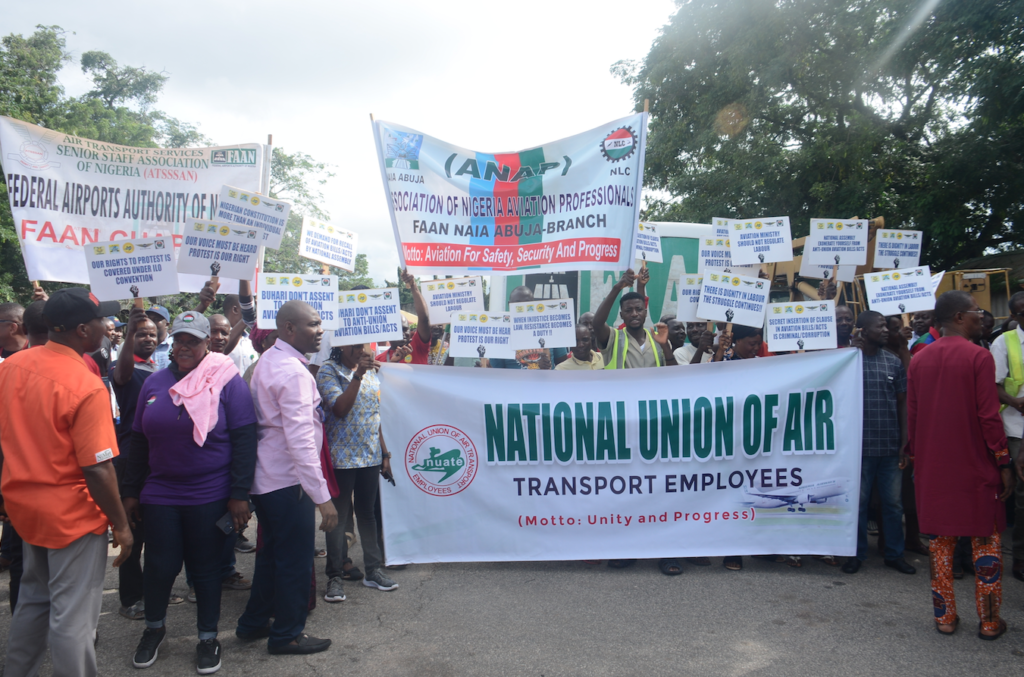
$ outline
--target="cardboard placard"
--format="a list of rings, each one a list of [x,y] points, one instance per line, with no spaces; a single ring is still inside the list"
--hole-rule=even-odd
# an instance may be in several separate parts
[[[733,219],[729,221],[732,261],[739,265],[758,265],[772,262],[789,261],[793,259],[792,245],[789,216],[752,219]]]
[[[677,288],[677,310],[676,319],[683,322],[694,322],[699,320],[696,313],[704,276],[692,274],[683,274],[680,278]]]
[[[258,228],[240,228],[210,221],[194,220],[186,223],[178,255],[177,269],[179,273],[228,278],[239,280],[253,280],[257,264],[259,244],[262,233]]]
[[[635,258],[642,261],[661,263],[663,262],[663,257],[660,236],[655,225],[641,222],[638,226],[638,232],[636,237]]]
[[[540,348],[567,348],[576,345],[574,300],[570,299],[553,299],[511,304],[513,330],[510,346],[513,350]]]
[[[482,278],[478,276],[471,277],[431,280],[427,280],[419,282],[420,290],[428,307],[430,325],[447,324],[455,312],[485,313]]]
[[[869,229],[867,220],[811,219],[810,230],[803,251],[803,260],[811,264],[830,265],[866,265]]]
[[[728,218],[717,217],[712,220],[712,225],[714,237],[719,238],[729,238],[731,234],[729,230],[730,220],[732,220]]]
[[[232,186],[224,185],[221,190],[214,220],[240,228],[258,228],[263,231],[263,238],[260,244],[272,249],[279,249],[291,207],[289,203],[274,199]]]
[[[510,313],[493,314],[470,312],[454,312],[451,318],[451,326],[449,342],[449,354],[453,357],[513,359],[516,351],[511,347],[512,322]]]
[[[141,297],[179,294],[179,281],[174,259],[172,235],[154,238],[140,238],[114,241],[106,244],[91,243],[84,248],[91,291],[99,301],[110,301]]]
[[[304,216],[300,237],[299,250],[299,256],[330,266],[337,267],[350,272],[354,272],[358,237],[356,233],[331,224]]]
[[[932,275],[932,286],[933,294],[937,291],[941,283],[946,271],[942,271]]]
[[[824,301],[793,302],[769,304],[767,313],[766,336],[769,352],[834,349],[838,345],[834,301]]]
[[[402,340],[402,320],[400,310],[399,290],[395,288],[355,290],[339,292],[338,299],[339,326],[330,337],[330,346],[338,346],[398,340]]]
[[[702,274],[707,270],[712,269],[733,272],[738,274],[756,276],[760,269],[759,265],[733,265],[729,243],[729,238],[719,237],[703,238],[698,242],[698,274]]]
[[[874,268],[882,269],[916,268],[919,263],[924,232],[915,230],[907,230],[881,229],[876,232],[875,239]]]
[[[297,300],[304,301],[320,313],[323,330],[333,330],[339,328],[338,315],[338,276],[288,273],[265,273],[260,275],[257,303],[257,327],[261,329],[277,329],[276,320],[278,310],[286,301]]]
[[[889,271],[878,271],[866,274],[864,280],[869,308],[886,316],[934,309],[935,301],[933,282],[928,266]]]
[[[701,319],[735,324],[753,327],[763,327],[770,286],[767,280],[716,270],[705,271],[697,309],[697,317]]]

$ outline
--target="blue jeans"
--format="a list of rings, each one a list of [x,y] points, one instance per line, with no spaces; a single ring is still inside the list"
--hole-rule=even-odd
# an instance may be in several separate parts
[[[238,536],[237,532],[233,531],[225,537],[224,549],[222,559],[220,580],[223,581],[235,573],[236,569],[236,554],[234,548]],[[191,572],[186,565],[186,583],[189,588],[194,588]]]
[[[864,456],[862,462],[857,549],[857,558],[862,561],[866,560],[868,547],[867,536],[868,509],[873,485],[877,484],[881,504],[882,520],[885,537],[885,548],[884,559],[889,560],[898,559],[904,555],[905,538],[902,523],[903,511],[901,499],[902,472],[899,468],[899,460],[898,456],[876,457]]]
[[[310,577],[313,565],[315,537],[315,503],[298,485],[266,493],[251,496],[262,531],[262,548],[257,552],[250,596],[244,613],[239,619],[237,629],[239,633],[252,634],[266,627],[272,615],[274,620],[270,631],[268,646],[282,646],[288,644],[303,633],[308,610],[310,590]]]
[[[152,628],[164,627],[171,588],[184,563],[191,573],[197,601],[197,626],[200,639],[216,639],[220,611],[221,593],[221,569],[225,535],[216,525],[216,521],[227,512],[227,499],[199,505],[169,505],[143,504],[142,509],[145,526],[145,542],[146,560],[143,574],[146,626]]]

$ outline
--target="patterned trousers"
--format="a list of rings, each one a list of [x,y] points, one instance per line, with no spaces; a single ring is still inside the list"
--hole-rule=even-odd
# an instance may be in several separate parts
[[[977,611],[984,630],[990,632],[998,631],[999,626],[1001,599],[1001,538],[995,527],[991,537],[971,537],[976,581],[975,592]],[[931,539],[930,552],[930,568],[933,604],[936,623],[945,625],[954,623],[957,616],[953,586],[952,565],[954,551],[958,538],[954,536],[937,536]]]

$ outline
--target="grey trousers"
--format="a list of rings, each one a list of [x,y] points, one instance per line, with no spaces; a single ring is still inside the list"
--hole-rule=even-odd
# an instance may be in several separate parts
[[[1024,482],[1018,481],[1013,497],[1008,500],[1015,500],[1015,512],[1014,527],[1012,533],[1012,553],[1015,563],[1024,561]],[[1016,461],[1021,452],[1021,439],[1009,437],[1008,442],[1008,449],[1013,460]]]
[[[33,677],[38,674],[48,643],[50,647],[54,677],[96,677],[97,670],[94,640],[102,603],[103,582],[107,560],[108,544],[106,535],[87,534],[62,549],[49,549],[24,543],[24,571],[18,603],[11,622],[4,677]]]

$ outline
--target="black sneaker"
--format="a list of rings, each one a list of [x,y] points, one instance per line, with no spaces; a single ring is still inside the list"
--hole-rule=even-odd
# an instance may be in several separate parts
[[[196,653],[196,664],[198,674],[206,675],[215,673],[221,668],[221,647],[217,639],[210,639],[202,640],[197,644]]]
[[[321,652],[327,650],[331,645],[331,640],[312,637],[305,634],[303,634],[296,638],[294,644],[291,643],[280,646],[268,646],[268,653],[276,655],[299,654],[309,654]]]
[[[151,666],[157,659],[159,647],[164,639],[166,632],[164,627],[154,629],[147,627],[138,645],[133,658],[133,666],[137,668],[146,668]]]

